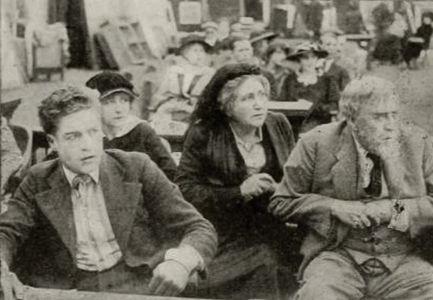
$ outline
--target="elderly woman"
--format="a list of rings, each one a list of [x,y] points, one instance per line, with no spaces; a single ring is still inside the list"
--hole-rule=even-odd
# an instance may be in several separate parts
[[[177,169],[175,162],[155,132],[147,122],[136,117],[131,114],[132,104],[137,95],[134,91],[133,84],[120,74],[114,72],[106,71],[94,76],[87,81],[86,85],[90,88],[98,90],[100,94],[99,99],[101,103],[101,113],[104,135],[104,149],[118,149],[130,152],[130,151],[146,153],[159,167],[169,179],[173,180]]]
[[[293,63],[294,72],[290,72],[285,79],[282,88],[280,95],[280,101],[290,101],[307,100],[313,104],[307,117],[303,123],[300,131],[305,132],[320,124],[331,122],[331,112],[338,109],[339,93],[338,85],[332,77],[319,71],[317,67],[319,58],[325,58],[329,53],[316,45],[307,43],[298,45],[291,54],[287,55],[288,60]]]
[[[187,132],[178,172],[177,182],[185,198],[196,206],[203,215],[211,221],[216,228],[219,235],[220,247],[216,258],[210,267],[207,281],[200,285],[201,297],[210,298],[243,299],[251,298],[274,299],[283,297],[284,288],[278,283],[290,281],[280,279],[282,244],[289,246],[292,240],[285,234],[287,230],[267,213],[266,206],[276,184],[282,178],[283,172],[282,168],[295,143],[290,124],[283,115],[270,113],[267,108],[270,91],[269,83],[262,74],[258,66],[247,64],[233,64],[225,66],[218,70],[204,91],[192,118],[193,122]]]

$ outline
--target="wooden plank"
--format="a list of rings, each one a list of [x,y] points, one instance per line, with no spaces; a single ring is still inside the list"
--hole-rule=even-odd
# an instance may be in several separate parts
[[[24,300],[182,300],[193,299],[191,298],[167,297],[163,297],[144,295],[120,294],[113,293],[99,292],[89,292],[73,290],[68,290],[46,289],[39,288],[25,287],[24,296]],[[0,295],[0,299],[4,299],[1,297]]]
[[[269,110],[282,113],[288,117],[305,117],[308,113],[312,105],[312,103],[308,101],[302,99],[295,102],[289,101],[270,101],[268,106]]]

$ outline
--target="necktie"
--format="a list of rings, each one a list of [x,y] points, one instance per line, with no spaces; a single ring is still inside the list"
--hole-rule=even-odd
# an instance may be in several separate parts
[[[76,194],[78,198],[84,199],[85,197],[85,189],[88,183],[89,184],[90,183],[92,179],[91,179],[90,175],[86,174],[81,174],[76,176],[75,176],[72,182],[72,188],[73,190]]]
[[[363,273],[372,277],[380,276],[381,275],[387,272],[388,272],[388,270],[384,264],[379,260],[375,258],[371,258],[366,261],[360,265],[360,267]]]
[[[374,154],[369,153],[368,152],[367,157],[372,160],[373,164],[373,168],[370,174],[370,182],[369,186],[365,189],[366,193],[373,197],[379,197],[381,193],[382,189],[382,177],[381,179],[382,170],[380,157]]]

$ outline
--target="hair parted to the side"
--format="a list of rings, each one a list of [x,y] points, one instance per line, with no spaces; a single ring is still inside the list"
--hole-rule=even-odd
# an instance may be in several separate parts
[[[382,78],[371,76],[364,76],[357,79],[352,80],[346,87],[342,93],[339,103],[340,116],[349,121],[354,120],[358,115],[361,108],[367,105],[377,103],[384,99],[391,98],[399,102],[399,98],[396,93],[394,84],[391,82]]]
[[[253,78],[262,84],[265,90],[268,95],[270,94],[270,84],[266,77],[262,75],[243,75],[227,82],[223,87],[218,96],[218,101],[221,106],[221,109],[227,116],[230,115],[233,105],[237,98],[237,92],[240,86],[247,80]]]
[[[68,87],[59,89],[53,92],[50,96],[43,100],[38,108],[38,113],[40,122],[43,129],[46,134],[55,134],[58,126],[59,120],[63,117],[79,111],[95,107],[96,104],[77,87],[68,86]]]

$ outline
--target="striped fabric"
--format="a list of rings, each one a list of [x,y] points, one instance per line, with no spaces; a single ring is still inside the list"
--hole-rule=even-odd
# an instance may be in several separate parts
[[[65,168],[65,173],[72,188],[72,198],[74,218],[76,230],[77,251],[76,258],[78,268],[87,271],[102,271],[110,268],[117,264],[122,258],[122,254],[114,235],[108,215],[101,187],[98,174],[82,175],[76,175]]]

